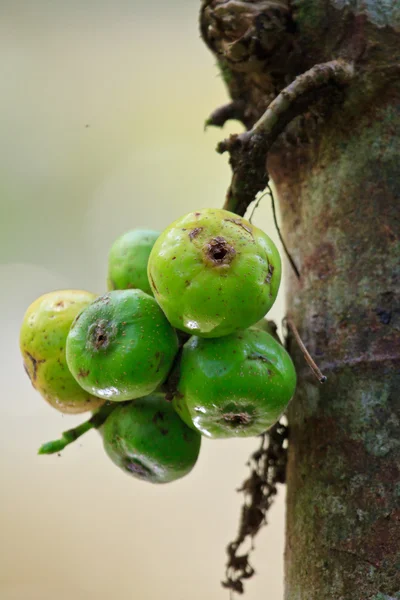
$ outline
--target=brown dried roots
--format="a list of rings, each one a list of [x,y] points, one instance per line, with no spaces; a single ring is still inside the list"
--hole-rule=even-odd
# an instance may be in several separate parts
[[[257,451],[252,454],[248,463],[251,471],[249,476],[238,491],[244,493],[245,499],[242,509],[239,530],[236,539],[227,546],[228,558],[226,568],[226,579],[221,583],[224,587],[241,594],[245,591],[243,581],[252,577],[255,572],[249,561],[250,554],[253,548],[253,540],[261,528],[267,524],[267,513],[270,508],[277,493],[277,483],[285,483],[287,454],[288,427],[279,421],[267,432],[261,435],[261,443]],[[251,541],[250,550],[246,553],[239,553],[245,541]]]

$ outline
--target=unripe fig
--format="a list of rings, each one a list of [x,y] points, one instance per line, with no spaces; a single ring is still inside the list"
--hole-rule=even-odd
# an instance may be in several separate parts
[[[167,483],[182,477],[191,471],[197,460],[200,448],[201,438],[200,434],[189,428],[178,416],[171,405],[160,395],[153,394],[149,396],[118,406],[107,419],[102,429],[105,450],[113,462],[123,470],[137,478],[153,483]]]
[[[204,209],[189,214],[177,220],[160,235],[151,252],[148,265],[149,280],[156,299],[173,326],[186,332],[205,337],[220,337],[251,326],[265,315],[276,299],[281,277],[281,263],[278,251],[271,239],[262,231],[234,213],[218,209]]]
[[[81,386],[89,392],[104,399],[115,401],[123,401],[141,397],[151,393],[165,380],[178,349],[178,341],[176,333],[167,320],[154,298],[139,290],[115,290],[103,295],[87,308],[72,325],[67,341],[67,359],[70,370]]]
[[[139,289],[152,296],[152,291],[148,279],[147,271],[148,259],[151,251],[156,240],[160,234],[158,231],[137,229],[128,232],[119,237],[113,244],[109,253],[108,266],[108,290],[123,289]]]
[[[61,412],[66,413],[80,413],[92,410],[101,405],[103,401],[89,393],[80,387],[68,369],[65,354],[66,340],[71,325],[76,316],[85,308],[95,300],[96,296],[90,292],[77,290],[62,290],[45,294],[30,305],[24,317],[20,333],[20,346],[25,369],[34,387],[45,399],[48,403]]]
[[[193,336],[185,345],[181,356],[179,381],[173,403],[179,415],[190,426],[194,427],[204,435],[213,438],[256,436],[264,432],[276,422],[285,410],[295,391],[296,379],[295,370],[290,356],[280,343],[267,333],[259,329],[248,330],[217,339],[206,339]]]

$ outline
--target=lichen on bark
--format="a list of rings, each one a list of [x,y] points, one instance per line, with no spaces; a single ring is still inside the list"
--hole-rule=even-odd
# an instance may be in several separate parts
[[[400,3],[396,0],[385,2],[378,0],[295,0],[291,3],[262,1],[206,0],[201,9],[201,30],[206,42],[230,76],[225,79],[232,99],[242,107],[243,121],[250,130],[275,98],[298,77],[322,63],[341,60],[354,68],[354,78],[343,88],[330,81],[293,114],[264,153],[265,180],[272,179],[278,193],[284,238],[300,271],[300,279],[290,272],[286,284],[288,311],[328,381],[323,387],[313,379],[302,355],[290,337],[288,343],[299,374],[298,392],[289,409],[289,443],[286,550],[285,555],[285,599],[292,600],[385,600],[400,597],[400,280],[399,265],[400,135]],[[239,176],[234,143],[230,144],[234,184],[239,180],[239,195],[253,185],[254,156],[244,148]],[[232,45],[240,54],[239,65],[232,59]],[[242,213],[251,200],[249,193],[238,210]],[[254,173],[262,183],[263,172]]]

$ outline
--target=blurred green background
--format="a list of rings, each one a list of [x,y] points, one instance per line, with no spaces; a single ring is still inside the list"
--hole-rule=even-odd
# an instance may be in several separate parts
[[[231,176],[226,157],[215,153],[216,142],[242,127],[236,122],[223,129],[203,131],[204,120],[213,109],[228,99],[214,60],[198,36],[198,2],[79,1],[1,1],[0,6],[0,83],[1,89],[0,204],[1,342],[0,459],[2,484],[0,498],[0,600],[119,600],[172,598],[176,600],[221,600],[230,596],[219,584],[224,575],[225,547],[237,530],[241,498],[235,491],[247,473],[246,460],[258,440],[204,441],[198,465],[188,477],[167,486],[152,486],[124,476],[104,455],[99,436],[93,431],[58,457],[37,457],[37,447],[82,419],[58,414],[35,393],[23,371],[18,345],[18,332],[25,309],[38,296],[53,289],[82,288],[101,293],[105,290],[107,253],[114,239],[129,228],[142,227],[161,229],[183,213],[206,206],[221,206]],[[270,523],[257,540],[253,562],[258,575],[246,585],[246,600],[278,600],[282,597],[283,493],[269,516]],[[277,242],[268,199],[264,199],[253,220]],[[269,315],[281,321],[283,293]]]

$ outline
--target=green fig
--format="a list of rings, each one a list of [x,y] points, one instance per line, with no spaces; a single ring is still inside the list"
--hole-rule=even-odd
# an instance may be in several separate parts
[[[63,290],[44,294],[31,304],[25,314],[20,333],[20,347],[24,362],[25,369],[34,387],[51,406],[64,413],[80,413],[92,410],[100,406],[104,402],[80,387],[68,369],[65,352],[67,336],[71,325],[77,315],[95,300],[96,295],[86,291],[74,290]]]
[[[103,295],[87,308],[72,325],[67,340],[67,360],[70,371],[82,387],[90,393],[110,401],[123,401],[141,397],[151,393],[166,379],[178,349],[178,341],[176,333],[169,323],[154,298],[139,290],[115,290]]]
[[[165,400],[163,396],[154,394],[117,407],[107,419],[102,429],[105,450],[113,462],[123,470],[137,478],[153,483],[165,483],[173,481],[184,476],[191,471],[197,460],[200,448],[201,436],[186,425],[175,412],[171,404]]]
[[[210,438],[243,437],[259,435],[272,426],[284,412],[295,391],[296,381],[295,370],[291,359],[285,348],[269,334],[259,329],[254,328],[217,339],[206,339],[193,336],[183,348],[180,364],[180,375],[173,403],[176,410],[187,425],[195,428],[204,435]]]
[[[149,256],[155,242],[159,236],[161,232],[150,230],[143,230],[137,229],[128,232],[119,237],[113,244],[109,253],[108,266],[108,290],[123,289],[139,289],[152,296],[152,292],[147,273],[147,268]]]
[[[150,255],[148,266],[149,280],[157,301],[173,326],[189,333],[203,337],[221,337],[253,325],[266,314],[276,300],[281,278],[281,262],[278,250],[272,241],[265,233],[234,213],[218,209],[203,209],[180,218],[167,228],[156,241]]]

